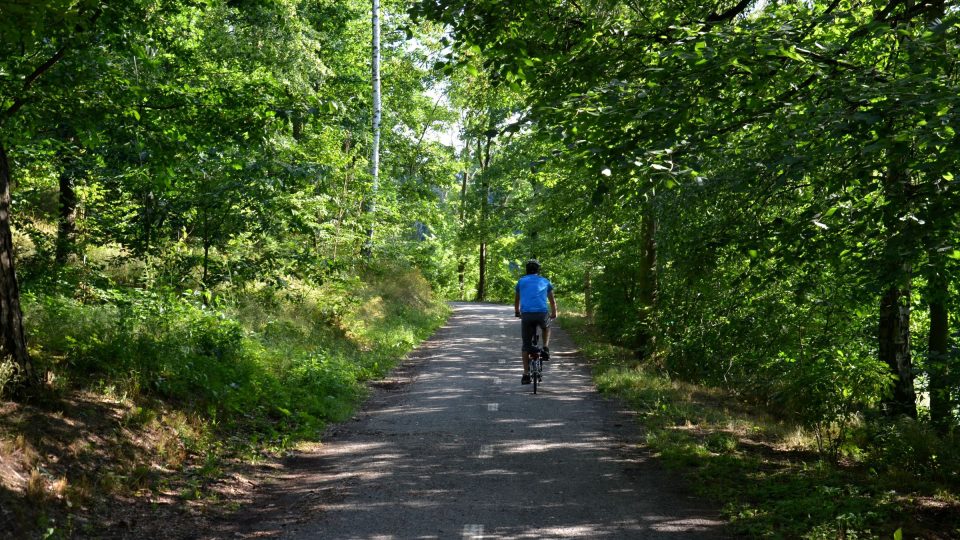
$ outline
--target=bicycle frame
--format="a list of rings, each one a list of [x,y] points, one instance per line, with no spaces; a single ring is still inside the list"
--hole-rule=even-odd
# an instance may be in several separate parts
[[[532,344],[534,347],[534,351],[530,353],[529,364],[530,373],[533,389],[533,393],[537,394],[538,387],[542,379],[542,365],[543,361],[542,356],[542,349],[538,345],[543,329],[538,326],[532,338]]]

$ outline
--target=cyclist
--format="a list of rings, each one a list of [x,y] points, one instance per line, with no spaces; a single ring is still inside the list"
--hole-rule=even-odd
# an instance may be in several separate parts
[[[526,274],[520,278],[515,288],[515,317],[521,318],[522,352],[523,374],[520,384],[531,384],[529,369],[530,355],[533,350],[532,340],[538,326],[542,329],[542,348],[545,359],[549,357],[548,344],[549,340],[548,307],[549,301],[549,320],[557,319],[557,310],[553,292],[553,287],[549,280],[539,275],[541,264],[535,259],[529,259],[525,265]]]

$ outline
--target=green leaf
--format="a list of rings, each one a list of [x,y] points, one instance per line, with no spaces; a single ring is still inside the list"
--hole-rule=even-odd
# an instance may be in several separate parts
[[[894,532],[893,536],[894,540],[903,540],[903,531],[901,527]]]
[[[740,63],[738,59],[734,59],[730,64],[741,69],[747,72],[748,73],[753,73],[752,69],[745,65],[741,63]]]
[[[804,57],[797,53],[795,49],[792,46],[790,49],[780,48],[779,50],[780,54],[794,60],[801,62],[808,62]]]

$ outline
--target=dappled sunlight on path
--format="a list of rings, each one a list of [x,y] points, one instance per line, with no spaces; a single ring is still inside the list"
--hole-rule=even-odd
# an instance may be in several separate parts
[[[530,386],[520,386],[519,329],[509,306],[457,303],[451,320],[412,356],[412,381],[376,395],[362,414],[333,433],[318,452],[301,454],[289,460],[284,471],[251,508],[239,511],[238,535],[344,539],[403,538],[717,538],[721,531],[716,515],[678,489],[676,480],[655,466],[635,444],[636,428],[615,407],[597,396],[587,369],[562,331],[555,333],[551,344],[555,354],[547,365],[541,392],[533,396]]]

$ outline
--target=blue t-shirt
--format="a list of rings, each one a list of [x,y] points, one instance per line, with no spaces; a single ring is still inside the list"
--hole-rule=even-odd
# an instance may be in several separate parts
[[[548,292],[552,291],[553,287],[549,280],[537,274],[527,274],[520,278],[515,288],[520,297],[520,309],[522,313],[531,313],[535,312],[544,313],[548,313]]]

